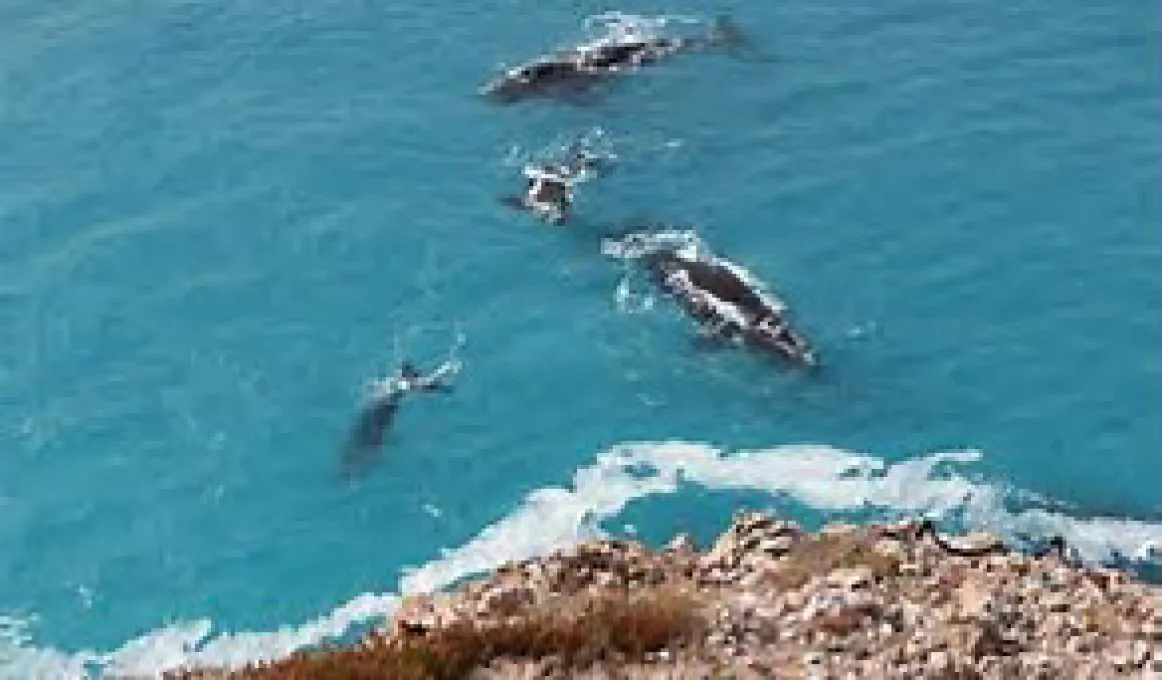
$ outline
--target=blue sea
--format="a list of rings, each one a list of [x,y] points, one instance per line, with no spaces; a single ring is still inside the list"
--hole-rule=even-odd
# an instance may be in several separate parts
[[[0,2],[0,677],[32,680],[155,674],[187,664],[236,666],[356,634],[392,611],[401,595],[440,588],[502,563],[597,535],[633,536],[656,546],[682,530],[708,542],[738,507],[769,509],[808,525],[929,515],[950,528],[991,530],[1013,540],[1063,534],[1085,559],[1148,568],[1162,544],[1162,12],[1154,2],[814,2],[600,5],[592,2],[374,3],[360,0],[100,2]],[[702,348],[675,304],[643,288],[622,296],[625,268],[601,254],[600,233],[642,218],[688,228],[778,292],[824,365],[811,375],[739,350]],[[481,101],[475,90],[506,66],[593,37],[595,16],[606,13],[683,32],[728,13],[767,59],[690,53],[612,80],[586,103],[544,99],[501,108]],[[339,453],[370,382],[407,357],[430,368],[456,348],[463,365],[453,392],[408,398],[377,461],[356,478],[341,475]],[[553,229],[497,200],[522,188],[521,164],[582,138],[616,157],[611,172],[579,188],[574,225]]]

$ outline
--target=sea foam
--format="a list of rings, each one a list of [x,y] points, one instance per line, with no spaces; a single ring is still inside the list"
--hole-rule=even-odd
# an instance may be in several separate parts
[[[1062,535],[1084,559],[1157,559],[1156,546],[1162,545],[1162,525],[1118,518],[1080,518],[1042,508],[1011,509],[1031,495],[996,484],[970,480],[965,470],[982,457],[977,451],[935,453],[894,463],[824,445],[794,445],[731,453],[706,444],[675,441],[620,444],[600,453],[593,463],[575,470],[568,485],[538,489],[528,494],[511,512],[485,528],[466,544],[444,552],[439,558],[403,574],[396,594],[363,594],[314,621],[265,632],[216,632],[210,620],[198,620],[165,626],[133,640],[110,652],[66,651],[34,645],[31,620],[0,616],[0,680],[67,680],[115,675],[149,676],[185,666],[239,667],[249,662],[281,658],[298,649],[339,637],[356,626],[375,622],[394,612],[399,596],[436,590],[509,561],[539,556],[581,540],[606,535],[603,523],[615,519],[632,500],[677,493],[684,484],[713,490],[763,492],[828,513],[857,512],[879,518],[915,516],[954,520],[967,528],[992,531],[1005,537]]]

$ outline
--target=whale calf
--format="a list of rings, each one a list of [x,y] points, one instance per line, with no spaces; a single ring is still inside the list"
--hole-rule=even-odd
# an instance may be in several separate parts
[[[460,362],[452,357],[427,375],[423,375],[411,361],[402,361],[390,377],[373,382],[369,397],[350,432],[342,454],[343,469],[349,474],[357,469],[365,467],[376,458],[393,424],[404,397],[410,393],[451,392],[452,386],[451,381],[460,370]]]
[[[574,150],[565,163],[554,162],[526,165],[523,171],[527,181],[525,193],[519,196],[504,196],[501,201],[511,207],[530,212],[548,223],[556,225],[562,224],[571,218],[575,186],[591,178],[602,165],[599,157],[584,150]]]

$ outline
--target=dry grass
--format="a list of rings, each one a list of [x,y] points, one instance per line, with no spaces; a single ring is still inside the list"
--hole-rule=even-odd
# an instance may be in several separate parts
[[[777,586],[788,589],[800,588],[813,577],[826,574],[836,569],[864,566],[870,568],[876,580],[887,578],[898,574],[899,562],[897,558],[876,551],[871,540],[860,532],[850,534],[822,535],[812,536],[801,541],[784,558],[774,578]]]
[[[837,612],[822,615],[816,624],[816,629],[829,635],[843,637],[847,636],[863,628],[867,619],[871,617],[874,611],[853,607],[848,607]]]
[[[536,609],[504,621],[484,625],[466,622],[400,640],[374,636],[358,647],[325,649],[299,654],[271,664],[252,667],[223,676],[238,680],[458,680],[468,676],[472,670],[502,658],[528,660],[552,658],[569,667],[581,667],[602,659],[642,660],[645,654],[691,638],[701,625],[697,602],[690,596],[673,588],[654,588],[635,595],[623,591],[573,598],[556,606]],[[173,679],[192,680],[210,677],[193,672],[167,676]]]
[[[1099,632],[1106,635],[1116,635],[1121,633],[1123,628],[1122,619],[1112,607],[1091,605],[1081,610],[1081,620],[1085,631]]]

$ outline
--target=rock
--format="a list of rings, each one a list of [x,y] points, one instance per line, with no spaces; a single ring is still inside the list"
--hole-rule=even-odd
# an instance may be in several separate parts
[[[980,624],[971,647],[971,654],[976,658],[993,656],[997,657],[1008,656],[1019,651],[1014,641],[993,621],[985,621]]]
[[[1066,596],[1058,594],[1055,594],[1046,599],[1046,606],[1050,612],[1060,613],[1069,611],[1072,606],[1070,599]]]
[[[1065,642],[1065,651],[1071,654],[1078,655],[1082,654],[1088,651],[1088,647],[1085,638],[1081,636],[1074,636],[1068,638]]]
[[[932,673],[937,674],[945,674],[949,668],[949,657],[947,652],[941,651],[935,651],[928,655],[927,664],[927,670]]]
[[[900,564],[898,568],[899,573],[903,576],[916,576],[923,573],[924,569],[917,561],[907,561]]]
[[[792,535],[786,534],[782,534],[774,537],[763,539],[758,543],[757,548],[764,553],[773,556],[779,556],[784,554],[794,546],[796,539]]]
[[[733,566],[736,562],[736,556],[739,551],[738,540],[734,534],[728,533],[721,536],[702,560],[703,564],[719,566]]]
[[[1090,573],[1090,577],[1099,587],[1104,592],[1108,592],[1125,586],[1125,575],[1119,571],[1108,569],[1100,569]]]
[[[899,541],[890,539],[879,539],[872,546],[872,550],[879,555],[900,561],[903,561],[908,554],[904,547]]]
[[[688,535],[678,534],[662,551],[652,551],[634,541],[597,541],[579,544],[548,557],[507,564],[492,575],[463,585],[448,594],[405,599],[383,644],[420,644],[450,624],[468,622],[483,629],[523,624],[532,611],[543,617],[580,617],[589,597],[614,602],[666,592],[693,598],[694,633],[643,651],[589,649],[580,661],[551,653],[547,659],[493,658],[480,678],[554,677],[703,678],[726,672],[738,677],[861,677],[1102,678],[1146,672],[1157,663],[1162,631],[1162,590],[1142,585],[1116,571],[1083,569],[1054,559],[1034,560],[1015,554],[956,554],[986,540],[981,535],[948,540],[952,553],[930,538],[921,541],[915,525],[872,529],[833,524],[824,531],[836,541],[806,540],[798,527],[757,513],[743,513],[700,555]],[[824,555],[814,567],[815,550],[850,547],[860,554]],[[646,620],[629,635],[647,634],[663,622]],[[887,572],[866,566],[878,562],[876,555],[900,567]],[[572,640],[584,631],[567,631],[560,639]],[[616,647],[616,633],[604,642]]]
[[[1107,657],[1115,669],[1123,672],[1136,669],[1143,666],[1149,655],[1149,648],[1135,644],[1136,640],[1120,639],[1113,643],[1107,653]]]
[[[871,569],[864,566],[850,568],[836,569],[827,575],[827,583],[832,586],[851,591],[867,588],[871,586],[874,580],[874,575]]]
[[[695,546],[689,534],[682,533],[675,536],[665,547],[666,552],[684,555],[692,555],[695,551]]]
[[[510,615],[515,613],[524,606],[534,602],[535,596],[531,588],[519,586],[502,587],[485,593],[483,597],[483,603],[485,611],[501,615]]]

